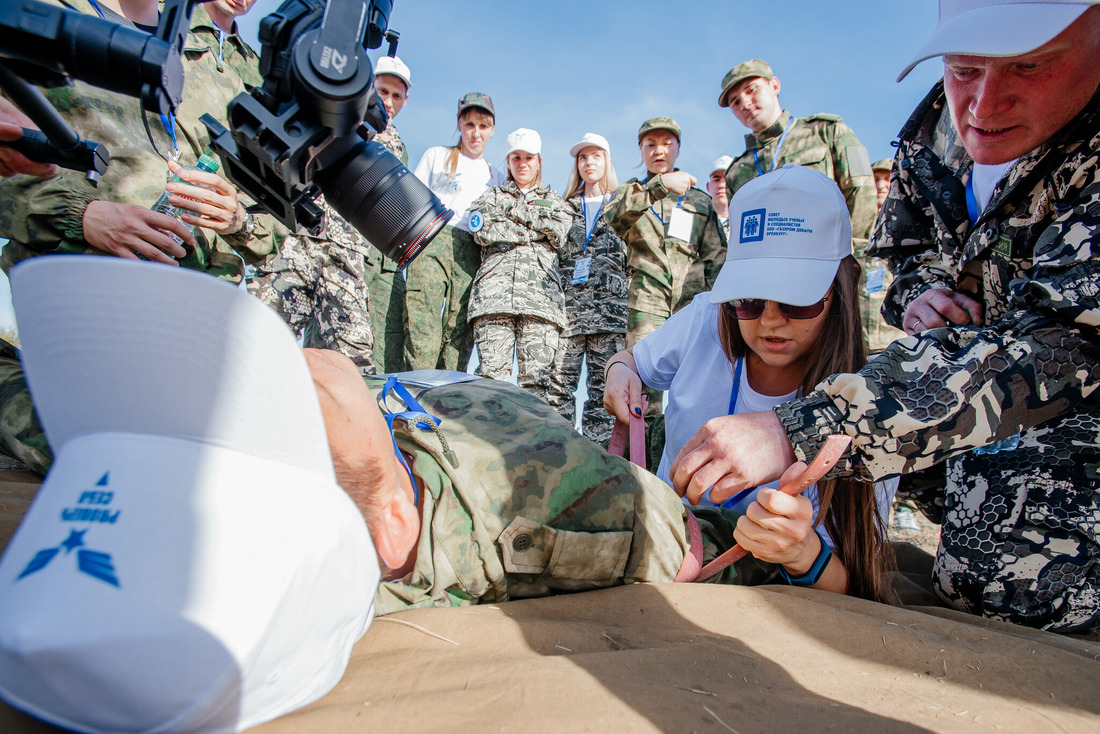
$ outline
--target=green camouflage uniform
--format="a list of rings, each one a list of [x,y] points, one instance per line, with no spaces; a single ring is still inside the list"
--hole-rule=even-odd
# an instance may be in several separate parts
[[[884,258],[876,257],[867,254],[868,241],[861,241],[858,248],[854,253],[862,269],[859,298],[865,342],[869,355],[874,355],[884,350],[893,340],[905,337],[905,332],[890,325],[884,320],[881,311],[886,299],[886,294],[893,281],[893,277]]]
[[[22,175],[0,181],[0,236],[11,238],[0,257],[0,266],[6,271],[19,261],[40,254],[106,254],[89,245],[83,238],[83,218],[86,207],[93,199],[149,207],[158,199],[167,181],[169,171],[163,157],[172,154],[172,140],[158,116],[150,113],[149,126],[157,147],[150,145],[142,120],[140,101],[79,82],[72,86],[43,91],[60,113],[84,138],[107,145],[112,162],[95,189],[80,172],[64,170],[46,180]],[[219,31],[201,6],[195,8],[184,50],[185,87],[183,100],[174,120],[181,165],[193,165],[209,147],[209,136],[197,118],[208,111],[224,119],[226,104],[249,84],[259,82],[256,54],[235,34],[227,34],[222,44],[223,59],[219,57]],[[257,217],[253,235],[238,234],[221,237],[196,227],[197,249],[190,249],[179,264],[238,282],[244,276],[240,254],[250,262],[274,250],[277,231],[268,217]],[[82,0],[55,3],[87,14],[95,13],[91,4]],[[130,22],[111,13],[110,18],[126,25]]]
[[[405,369],[404,351],[405,331],[405,281],[394,262],[384,257],[377,248],[371,247],[366,257],[365,272],[369,294],[368,303],[372,328],[375,337],[373,354],[375,367],[381,372],[397,372]],[[408,166],[408,152],[391,118],[383,132],[374,138],[405,165]]]
[[[547,400],[569,423],[575,421],[575,398],[583,358],[587,357],[587,396],[582,417],[582,432],[588,438],[604,445],[609,441],[615,419],[603,409],[604,371],[607,361],[615,354],[624,349],[627,320],[627,303],[626,252],[624,244],[611,228],[602,212],[596,216],[590,236],[586,239],[586,223],[583,211],[583,196],[579,194],[569,201],[578,213],[558,253],[559,276],[563,286],[566,322],[554,361]],[[581,282],[573,283],[577,260],[590,257],[589,275]]]
[[[791,118],[790,113],[784,110],[778,120],[760,133],[750,133],[745,136],[746,151],[733,162],[725,174],[730,200],[743,185],[766,172],[790,163],[813,169],[833,179],[844,194],[850,214],[855,249],[865,246],[875,222],[877,202],[874,180],[867,152],[854,133],[837,115],[819,114],[793,120],[782,144],[779,159],[775,160],[776,148]]]
[[[417,477],[422,500],[421,531],[414,568],[402,580],[382,583],[376,596],[375,613],[381,615],[416,607],[459,606],[599,588],[644,581],[673,581],[688,546],[685,505],[670,488],[651,474],[585,440],[550,407],[508,383],[475,379],[425,390],[406,380],[405,384],[427,412],[443,420],[436,431],[412,429],[403,421],[395,421],[397,440]],[[737,514],[724,510],[694,510],[703,531],[705,561],[731,546]],[[775,578],[774,567],[748,557],[713,578],[717,582],[742,584],[763,583]],[[382,383],[373,379],[367,382],[376,393]]]
[[[627,263],[629,276],[627,345],[631,346],[656,329],[672,314],[691,301],[694,296],[710,288],[726,257],[716,216],[709,195],[692,187],[682,198],[669,194],[661,175],[650,174],[646,182],[632,179],[618,188],[605,209],[605,215],[613,230],[626,244],[628,256]],[[691,240],[686,241],[666,236],[673,209],[679,205],[692,216]]]
[[[964,185],[973,165],[951,125],[941,81],[917,109],[902,131],[891,190],[880,217],[871,254],[888,258],[896,277],[885,302],[887,319],[898,325],[909,303],[931,287],[969,294],[985,308],[983,325],[933,329],[895,342],[858,374],[831,376],[808,396],[776,409],[800,458],[814,455],[824,436],[841,431],[853,436],[853,448],[833,473],[871,479],[916,472],[939,470],[938,496],[943,508],[941,541],[932,579],[940,595],[954,606],[973,613],[1056,631],[1079,630],[1100,625],[1100,391],[1100,99],[1099,92],[1076,118],[1010,168],[975,225],[968,218]]]
[[[474,233],[474,241],[481,247],[482,261],[471,286],[468,317],[473,328],[480,362],[477,374],[504,381],[510,377],[513,351],[517,356],[519,385],[544,400],[550,384],[550,374],[561,330],[565,325],[564,300],[558,270],[557,250],[564,240],[573,219],[574,209],[546,185],[523,192],[513,183],[490,188],[472,204],[471,211],[480,213],[483,223]]]

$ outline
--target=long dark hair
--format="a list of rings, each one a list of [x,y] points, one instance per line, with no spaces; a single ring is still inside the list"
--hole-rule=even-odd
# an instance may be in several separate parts
[[[893,551],[887,541],[884,521],[879,514],[873,484],[850,479],[822,480],[817,484],[820,506],[816,525],[824,522],[848,573],[849,594],[881,602],[889,602],[887,573],[894,565]],[[820,340],[809,356],[801,386],[801,394],[809,394],[818,383],[833,374],[859,371],[867,361],[858,296],[861,268],[853,256],[847,256],[841,262],[832,286],[834,296],[830,300],[827,321]],[[725,309],[719,309],[719,335],[725,354],[732,364],[750,351],[742,336],[737,319],[727,314]]]

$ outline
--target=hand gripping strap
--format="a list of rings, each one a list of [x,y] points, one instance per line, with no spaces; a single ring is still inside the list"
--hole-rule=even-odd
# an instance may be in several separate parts
[[[841,457],[851,442],[851,437],[844,435],[833,435],[828,437],[818,454],[810,465],[797,476],[779,487],[779,491],[792,496],[799,495],[827,474]],[[697,543],[698,522],[689,512],[692,541],[691,550],[675,580],[680,581],[703,581],[719,573],[733,563],[749,553],[736,544],[702,568],[694,578],[681,579],[689,565],[688,557],[695,557],[697,544],[701,555],[701,542]]]

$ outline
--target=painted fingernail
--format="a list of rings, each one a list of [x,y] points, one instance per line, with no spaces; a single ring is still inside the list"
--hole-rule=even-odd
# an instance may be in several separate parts
[[[635,408],[633,412],[637,415],[640,416],[642,413],[641,409],[639,408]]]

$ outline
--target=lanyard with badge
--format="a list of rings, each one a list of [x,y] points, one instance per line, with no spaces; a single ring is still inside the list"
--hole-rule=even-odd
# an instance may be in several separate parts
[[[780,156],[780,152],[784,141],[792,125],[794,117],[791,115],[782,135],[780,136],[769,172],[774,171]],[[758,149],[754,148],[753,151],[754,162],[758,171],[761,176],[765,175],[758,158]]]
[[[673,209],[668,221],[664,220],[651,205],[650,210],[661,223],[666,226],[666,237],[677,239],[687,242],[691,242],[691,237],[693,221],[690,213],[682,207],[684,197],[682,194]]]
[[[586,283],[590,275],[592,256],[586,255],[587,246],[594,231],[607,199],[606,193],[601,198],[600,206],[593,218],[591,230],[587,226],[587,200],[582,194],[582,209],[586,230],[581,256],[575,262],[572,280],[573,285]]]

